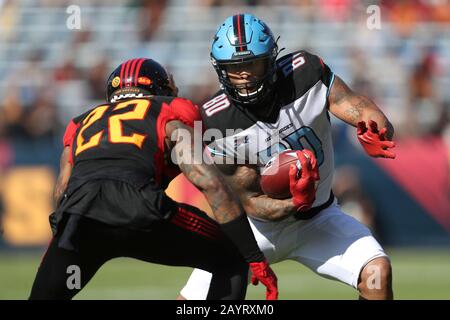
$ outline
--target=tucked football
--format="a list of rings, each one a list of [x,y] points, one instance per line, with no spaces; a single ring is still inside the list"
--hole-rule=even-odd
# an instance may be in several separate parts
[[[298,169],[298,174],[300,174],[301,166],[300,162],[297,157],[296,151],[290,150],[286,150],[271,158],[261,172],[260,186],[263,192],[271,198],[282,199],[291,197],[289,185],[289,172],[291,164],[295,164]]]

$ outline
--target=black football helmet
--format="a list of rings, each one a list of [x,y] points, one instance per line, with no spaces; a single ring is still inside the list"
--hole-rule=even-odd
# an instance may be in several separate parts
[[[158,63],[151,59],[141,58],[127,60],[117,67],[110,75],[107,82],[107,91],[106,98],[107,102],[115,102],[122,99],[143,97],[151,95],[166,96],[177,96],[177,88],[174,83],[172,76]]]

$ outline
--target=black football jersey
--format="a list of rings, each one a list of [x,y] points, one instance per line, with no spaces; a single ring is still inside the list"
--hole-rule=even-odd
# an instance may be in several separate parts
[[[154,96],[149,98],[130,99],[98,106],[73,119],[67,128],[63,145],[71,147],[73,168],[69,184],[81,184],[86,181],[97,179],[116,179],[131,183],[137,186],[141,186],[153,180],[159,184],[164,189],[170,180],[180,172],[166,158],[165,133],[165,126],[168,121],[179,120],[192,127],[194,121],[199,119],[198,109],[191,101],[180,98]]]

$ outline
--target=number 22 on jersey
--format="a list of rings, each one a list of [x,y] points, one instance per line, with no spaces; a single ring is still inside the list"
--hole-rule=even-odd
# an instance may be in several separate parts
[[[140,149],[146,137],[146,135],[135,133],[128,135],[123,135],[122,121],[133,120],[142,120],[146,117],[147,112],[151,105],[151,101],[144,99],[134,99],[136,100],[125,101],[116,105],[113,109],[113,111],[119,110],[127,107],[131,105],[135,105],[134,109],[128,112],[110,115],[108,121],[108,127],[109,141],[112,143],[123,143],[134,144]],[[82,121],[81,128],[77,136],[77,147],[75,153],[76,156],[88,149],[98,146],[104,133],[104,129],[96,133],[87,140],[82,134],[94,123],[102,118],[107,110],[112,106],[107,105],[103,105],[92,110],[86,118]]]

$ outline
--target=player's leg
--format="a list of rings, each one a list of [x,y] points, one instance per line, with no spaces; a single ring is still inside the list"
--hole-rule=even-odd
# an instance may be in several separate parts
[[[380,257],[372,260],[365,265],[360,274],[357,288],[360,293],[360,299],[381,300],[386,299],[390,300],[393,299],[392,278],[392,270],[390,260],[386,257]]]
[[[212,277],[212,273],[204,270],[198,269],[194,269],[185,285],[181,290],[177,300],[206,300],[208,293]]]
[[[194,269],[187,282],[181,290],[177,300],[205,300],[207,296],[212,276],[211,272],[199,269]],[[273,236],[276,233],[272,232],[276,229],[276,223],[268,223],[252,219],[248,219],[256,240],[260,249],[261,249],[265,256],[271,264],[276,262],[276,254],[274,242],[275,240]]]
[[[60,238],[64,233],[62,232],[53,238],[43,258],[34,281],[29,298],[33,300],[38,299],[63,300],[72,298],[87,284],[101,266],[110,258],[109,254],[109,250],[104,244],[109,242],[104,237],[105,231],[98,227],[89,220],[81,224],[78,230],[73,234],[77,249],[65,249],[60,247]]]
[[[29,298],[33,300],[38,299],[63,300],[70,299],[74,296],[86,285],[103,263],[103,261],[93,260],[83,261],[79,253],[71,250],[67,250],[59,248],[57,238],[52,241],[40,265],[35,279],[32,288]],[[79,276],[79,280],[75,277]]]
[[[361,297],[368,299],[389,299],[393,298],[391,280],[391,269],[389,259],[380,245],[372,235],[369,229],[353,218],[342,212],[338,205],[334,204],[322,211],[319,215],[308,221],[298,221],[285,226],[278,245],[282,247],[288,245],[294,241],[297,245],[291,249],[291,252],[286,258],[295,260],[305,265],[315,272],[322,276],[343,282],[359,290]]]
[[[182,230],[178,226],[174,226],[165,230],[165,236],[155,237],[142,237],[136,244],[141,243],[141,249],[130,256],[132,257],[154,263],[177,266],[188,266],[208,270],[208,280],[205,284],[205,294],[203,299],[244,299],[247,285],[248,269],[247,263],[238,255],[232,254],[217,243],[211,243],[206,239],[202,239],[188,231]],[[145,249],[142,248],[142,243],[149,243],[150,241],[154,243],[159,243],[161,247],[149,246],[147,244]],[[167,241],[170,236],[173,240]]]
[[[174,215],[170,221],[159,221],[152,232],[136,232],[131,235],[131,246],[127,252],[129,256],[154,263],[177,266],[188,266],[207,270],[213,274],[206,289],[205,299],[245,299],[248,271],[248,265],[234,245],[223,236],[216,222],[210,219],[206,214],[194,207],[181,204],[181,210]]]

